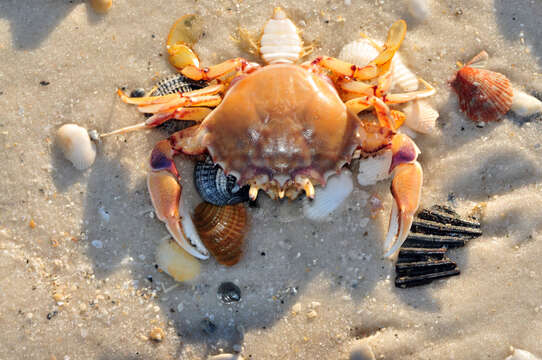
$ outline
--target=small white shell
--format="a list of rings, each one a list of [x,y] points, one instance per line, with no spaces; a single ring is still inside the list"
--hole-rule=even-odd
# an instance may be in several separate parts
[[[519,349],[514,349],[513,354],[507,357],[505,360],[540,360],[540,358],[534,355],[527,351]]]
[[[63,152],[65,157],[72,162],[73,166],[80,170],[84,170],[90,167],[94,162],[96,155],[96,145],[92,142],[86,129],[75,124],[65,124],[58,129],[56,139],[57,144]]]
[[[393,87],[397,86],[401,89],[408,92],[417,90],[419,86],[419,82],[418,78],[410,69],[406,67],[399,53],[396,53],[392,61],[393,72],[392,75],[392,81]]]
[[[260,43],[260,50],[261,56],[265,62],[269,64],[276,63],[294,63],[300,58],[302,50],[302,41],[297,32],[297,28],[293,23],[286,15],[282,9],[276,8],[272,17],[267,23],[264,28],[262,37]]]
[[[320,187],[315,189],[315,196],[313,200],[304,199],[303,212],[306,218],[315,221],[321,221],[328,217],[332,212],[338,208],[351,193],[353,190],[353,186],[352,173],[347,170],[342,170],[340,174],[332,176],[328,180],[326,186],[322,188]]]
[[[519,90],[513,89],[513,93],[512,104],[510,110],[514,111],[517,115],[526,117],[538,113],[542,112],[542,102],[538,99],[524,92]]]
[[[176,280],[180,282],[194,279],[200,272],[200,262],[183,249],[171,238],[167,237],[158,246],[156,254],[156,262],[160,268]]]
[[[392,155],[391,151],[387,151],[373,157],[359,160],[359,167],[357,179],[359,184],[363,186],[373,185],[377,182],[386,179],[390,177],[389,170],[391,165],[392,159]]]
[[[422,22],[428,19],[430,15],[431,11],[430,6],[428,0],[410,0],[408,4],[408,10],[412,17],[418,21]]]
[[[432,133],[436,127],[436,121],[440,114],[427,102],[423,100],[417,100],[409,103],[403,110],[406,117],[405,121],[405,125],[414,130],[421,133],[426,134]]]

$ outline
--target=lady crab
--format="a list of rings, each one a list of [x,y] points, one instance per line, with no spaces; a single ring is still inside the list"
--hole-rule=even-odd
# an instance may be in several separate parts
[[[155,114],[143,123],[120,129],[102,136],[155,127],[171,119],[198,121],[196,125],[174,133],[166,140],[160,141],[152,150],[147,184],[157,217],[166,224],[170,233],[181,247],[197,258],[208,259],[208,252],[199,239],[181,199],[180,175],[172,158],[179,153],[194,155],[208,153],[224,172],[236,176],[239,185],[250,185],[249,195],[254,200],[261,188],[273,199],[287,197],[294,200],[303,190],[308,198],[315,198],[314,185],[325,186],[327,178],[355,158],[373,156],[384,151],[392,151],[392,161],[389,172],[394,174],[390,189],[394,198],[385,246],[387,256],[393,255],[406,238],[419,203],[423,176],[420,164],[416,161],[420,150],[408,136],[395,132],[404,120],[404,114],[387,106],[434,95],[435,90],[422,80],[425,90],[401,94],[389,94],[392,72],[390,64],[406,33],[406,23],[402,20],[395,22],[389,30],[387,40],[379,50],[379,55],[366,66],[361,67],[330,57],[319,57],[310,62],[295,64],[302,56],[303,44],[293,23],[280,8],[276,8],[272,17],[264,27],[259,52],[266,65],[249,62],[242,58],[235,58],[214,66],[201,68],[196,56],[188,46],[182,44],[174,49],[175,54],[188,61],[178,69],[186,78],[208,82],[208,86],[198,90],[161,96],[131,98],[119,90],[119,95],[124,102],[137,105],[141,112]],[[361,121],[356,114],[371,107],[375,109],[377,122]]]

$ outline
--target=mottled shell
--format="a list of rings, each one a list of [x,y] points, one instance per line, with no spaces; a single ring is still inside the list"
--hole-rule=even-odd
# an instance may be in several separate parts
[[[216,259],[221,264],[229,266],[235,265],[241,259],[243,242],[246,230],[247,222],[246,210],[243,204],[220,206],[216,206],[205,202],[198,205],[195,210],[193,220],[202,241],[208,250]]]
[[[238,178],[240,185],[246,184],[252,179],[263,176],[268,181],[274,180],[282,186],[287,180],[293,180],[297,174],[307,175],[315,184],[324,184],[326,178],[340,169],[345,163],[350,161],[353,152],[359,143],[357,132],[360,126],[360,121],[355,115],[348,111],[336,91],[328,82],[297,65],[283,64],[266,66],[242,79],[230,88],[221,104],[209,115],[199,128],[199,135],[215,162],[221,165],[226,173],[230,172]]]

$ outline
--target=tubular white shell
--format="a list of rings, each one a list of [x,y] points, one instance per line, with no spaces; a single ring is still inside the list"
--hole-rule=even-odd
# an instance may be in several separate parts
[[[522,91],[517,90],[513,88],[513,94],[511,110],[514,111],[517,115],[526,117],[538,113],[542,112],[542,102],[538,99]]]
[[[302,50],[302,41],[297,32],[297,29],[291,20],[287,18],[285,13],[278,8],[271,19],[269,20],[264,28],[260,44],[260,50],[261,56],[265,62],[269,64],[276,63],[294,63],[300,58]]]
[[[373,185],[377,182],[386,179],[390,177],[389,170],[391,165],[392,159],[392,155],[391,151],[388,151],[366,159],[359,159],[359,166],[357,178],[359,184],[363,186]]]
[[[66,124],[57,129],[56,140],[57,144],[62,151],[65,157],[79,170],[84,170],[90,167],[94,162],[96,155],[96,145],[92,142],[86,129],[75,124]]]
[[[303,210],[305,217],[314,221],[321,221],[326,219],[332,212],[338,208],[351,193],[353,190],[353,186],[352,173],[347,170],[343,170],[340,174],[330,177],[325,187],[316,188],[314,200],[304,199]]]
[[[176,280],[180,282],[194,279],[200,272],[200,262],[183,249],[171,238],[165,238],[158,246],[155,258],[156,262],[160,268]]]
[[[345,44],[339,55],[339,59],[360,66],[365,66],[379,54],[378,50],[373,46],[369,40],[365,39],[361,39]],[[413,91],[418,89],[419,83],[418,79],[414,73],[409,69],[406,66],[397,52],[392,61],[392,87],[398,86],[402,91]],[[381,45],[380,41],[374,43]]]
[[[508,356],[505,360],[541,360],[540,358],[527,351],[519,349],[514,349],[514,351],[512,355]]]
[[[426,134],[432,133],[436,127],[436,121],[440,114],[427,102],[423,100],[417,100],[409,103],[403,110],[406,117],[405,121],[405,125],[414,130],[421,133]]]

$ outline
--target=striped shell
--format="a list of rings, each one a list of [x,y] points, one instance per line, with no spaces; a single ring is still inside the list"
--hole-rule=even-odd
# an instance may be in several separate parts
[[[226,176],[220,166],[214,164],[210,158],[207,158],[206,161],[197,161],[194,172],[194,181],[197,189],[203,200],[209,203],[220,206],[227,205],[231,205],[247,201],[249,200],[248,192],[249,186],[240,188],[237,184],[237,179],[231,175]]]
[[[246,232],[247,220],[246,210],[243,204],[220,206],[216,206],[205,202],[198,205],[195,210],[193,220],[202,241],[208,250],[216,259],[220,264],[230,266],[234,265],[241,259],[244,237]]]
[[[425,134],[431,133],[435,130],[436,126],[436,121],[439,116],[439,114],[430,104],[423,100],[418,100],[409,103],[403,110],[406,117],[405,124],[410,128],[418,132]]]
[[[72,162],[73,166],[79,170],[84,170],[90,167],[94,163],[96,155],[96,146],[91,140],[88,132],[86,129],[75,124],[65,124],[58,129],[56,135],[56,145],[60,148],[67,159]]]
[[[200,272],[200,263],[198,260],[183,249],[172,239],[168,237],[161,242],[157,249],[156,256],[155,255],[156,262],[160,268],[162,270],[179,282],[193,280]]]
[[[508,79],[502,74],[477,67],[475,64],[487,60],[487,53],[482,52],[458,71],[451,84],[458,97],[461,110],[466,113],[469,119],[476,122],[487,122],[500,120],[510,109],[512,105],[513,90]]]
[[[352,173],[347,170],[342,170],[340,174],[330,177],[325,187],[316,189],[314,200],[304,199],[303,214],[309,219],[315,221],[323,221],[346,200],[353,190],[353,186]]]
[[[260,43],[260,50],[261,56],[265,62],[269,64],[278,63],[295,63],[300,57],[302,50],[302,42],[297,32],[297,28],[293,23],[280,8],[276,8],[272,17],[267,23],[264,28],[262,37]]]

